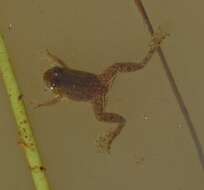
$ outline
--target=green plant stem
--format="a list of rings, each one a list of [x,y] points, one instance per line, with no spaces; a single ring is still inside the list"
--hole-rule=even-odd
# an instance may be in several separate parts
[[[0,36],[0,71],[10,100],[11,106],[16,120],[18,133],[19,135],[19,144],[23,149],[25,153],[29,166],[32,176],[36,189],[37,190],[50,190],[45,174],[45,167],[43,166],[41,161],[39,152],[36,145],[36,142],[33,136],[31,126],[27,115],[22,97],[22,95],[19,88],[9,60],[7,51],[1,34]]]

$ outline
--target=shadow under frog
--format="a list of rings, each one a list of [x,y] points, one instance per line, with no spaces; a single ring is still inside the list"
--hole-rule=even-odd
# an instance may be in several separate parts
[[[152,56],[160,45],[162,41],[166,36],[168,34],[159,32],[154,34],[148,51],[146,55],[141,62],[135,63],[131,62],[123,63],[116,63],[108,67],[105,71],[100,74],[95,74],[83,71],[73,69],[65,65],[63,61],[56,56],[47,51],[48,56],[52,61],[58,65],[51,68],[45,72],[43,78],[48,88],[55,94],[54,98],[46,102],[40,104],[36,107],[46,106],[54,104],[60,101],[64,97],[77,101],[90,102],[93,106],[93,110],[98,120],[103,122],[116,123],[117,127],[109,130],[102,135],[97,139],[97,146],[100,151],[110,152],[112,142],[120,133],[126,122],[126,119],[122,116],[116,113],[110,113],[105,111],[106,101],[106,96],[117,74],[125,72],[133,72],[143,68],[150,60]]]

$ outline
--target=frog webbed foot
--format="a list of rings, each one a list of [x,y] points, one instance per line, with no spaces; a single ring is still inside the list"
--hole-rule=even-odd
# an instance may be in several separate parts
[[[110,153],[111,147],[112,144],[115,139],[120,133],[126,122],[125,118],[118,114],[114,113],[108,113],[104,111],[104,98],[102,97],[98,97],[93,103],[94,111],[96,115],[96,118],[100,121],[119,124],[117,125],[119,126],[110,129],[108,130],[103,134],[99,135],[99,136],[96,141],[96,145],[99,152],[105,152]]]
[[[98,153],[99,152],[103,152],[108,153],[110,154],[111,150],[111,146],[114,140],[120,133],[123,127],[117,127],[117,128],[110,130],[109,130],[102,134],[100,134],[96,140],[96,145]]]

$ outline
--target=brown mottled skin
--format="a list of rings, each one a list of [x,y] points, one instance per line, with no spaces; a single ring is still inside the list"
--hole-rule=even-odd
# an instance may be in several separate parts
[[[93,109],[97,119],[100,121],[114,123],[118,124],[117,128],[109,132],[102,136],[98,140],[99,148],[104,149],[109,152],[111,147],[112,142],[115,138],[121,131],[126,122],[125,118],[119,114],[106,112],[105,110],[106,100],[106,95],[111,85],[117,74],[125,72],[133,72],[137,70],[142,69],[149,61],[154,53],[160,45],[162,41],[166,36],[166,34],[159,33],[155,33],[151,42],[150,47],[148,52],[142,61],[138,63],[130,63],[132,62],[124,63],[116,63],[107,68],[103,73],[97,75],[92,73],[77,70],[70,68],[64,64],[64,62],[54,55],[48,52],[47,52],[52,61],[59,65],[51,68],[45,72],[43,77],[46,84],[49,89],[54,92],[55,98],[44,103],[38,105],[38,107],[43,106],[51,105],[56,103],[60,101],[64,97],[77,101],[84,101],[89,102],[93,105]]]

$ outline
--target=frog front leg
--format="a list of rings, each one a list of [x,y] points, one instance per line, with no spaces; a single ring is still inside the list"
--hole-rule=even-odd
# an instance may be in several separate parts
[[[63,67],[67,68],[67,65],[63,62],[65,61],[63,61],[55,55],[49,52],[49,50],[46,50],[46,52],[48,59],[50,59],[53,63],[61,65]]]
[[[164,39],[168,36],[168,34],[161,31],[159,31],[154,34],[150,43],[148,52],[147,53],[143,59],[139,62],[122,62],[116,63],[107,68],[102,74],[98,75],[99,79],[105,83],[106,84],[110,84],[115,78],[118,73],[133,72],[138,70],[144,68],[149,62],[153,55],[160,46],[160,45]]]
[[[35,108],[39,108],[40,107],[53,105],[61,101],[62,97],[63,96],[55,96],[54,98],[42,103],[38,104]]]
[[[93,108],[97,119],[100,121],[112,123],[116,123],[118,127],[114,128],[113,128],[107,131],[102,135],[100,135],[96,141],[96,144],[99,151],[106,152],[110,153],[112,143],[114,140],[120,133],[122,129],[125,125],[126,121],[124,117],[120,115],[115,113],[111,113],[105,112],[105,107],[104,98],[103,96],[99,96],[92,102],[93,104]]]

